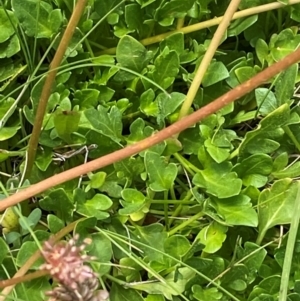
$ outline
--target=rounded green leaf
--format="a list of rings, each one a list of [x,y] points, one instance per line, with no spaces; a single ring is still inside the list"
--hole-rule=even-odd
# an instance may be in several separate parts
[[[170,164],[165,163],[164,158],[158,154],[147,150],[145,157],[145,163],[146,169],[150,179],[150,188],[154,191],[164,191],[170,189],[173,184],[178,172],[177,167],[174,163],[168,163]]]
[[[229,78],[229,73],[227,69],[223,63],[219,61],[216,61],[211,63],[203,78],[202,83],[204,87],[206,87],[210,86],[227,78],[228,76]]]
[[[218,251],[222,246],[226,238],[227,227],[224,226],[215,222],[214,222],[208,226],[204,227],[200,232],[199,235],[199,239],[201,243],[205,245],[205,248],[202,250],[207,253],[212,254]]]
[[[9,139],[13,137],[21,127],[19,126],[17,127],[6,127],[0,128],[0,141],[4,141]]]
[[[8,10],[0,9],[0,43],[2,43],[6,41],[15,33],[15,29],[17,26],[17,20],[13,12]]]
[[[91,200],[86,201],[86,206],[99,210],[107,210],[111,207],[113,203],[111,199],[107,196],[103,194],[99,194],[98,192]]]
[[[143,203],[145,200],[145,196],[139,191],[135,189],[124,189],[121,193],[122,197],[126,202],[131,203]]]
[[[104,184],[106,177],[106,173],[104,172],[98,172],[94,174],[90,177],[90,187],[93,188],[99,188]]]
[[[242,180],[238,178],[236,173],[231,171],[231,166],[229,162],[224,162],[220,164],[214,163],[209,165],[209,167],[205,169],[200,171],[195,175],[193,179],[193,183],[198,186],[206,189],[207,193],[211,194],[220,198],[226,198],[237,195],[240,193],[242,185]]]
[[[172,236],[167,238],[164,244],[164,248],[166,253],[169,255],[174,257],[178,259],[185,255],[189,250],[191,246],[188,240],[185,236],[179,235],[174,235]]]
[[[28,36],[34,36],[38,38],[49,38],[57,32],[62,22],[62,15],[60,9],[53,10],[51,5],[45,1],[33,0],[12,0],[12,7],[18,19],[25,31]]]
[[[291,179],[288,178],[276,181],[269,189],[262,191],[259,197],[258,204],[259,230],[259,236],[258,240],[261,241],[267,230],[277,225],[286,224],[290,223],[292,217],[294,213],[294,206],[297,192],[299,188],[299,183],[295,182],[293,183]]]
[[[286,56],[294,51],[299,47],[300,39],[300,35],[296,34],[295,33],[291,28],[287,28],[279,33],[278,35],[274,36],[273,37],[271,52],[272,58],[276,61],[278,61],[282,59]]]
[[[122,37],[119,42],[117,47],[116,54],[117,61],[124,67],[125,67],[137,72],[141,72],[146,65],[147,63],[147,51],[145,47],[138,41],[133,38],[134,37],[129,36],[125,35],[127,36]]]
[[[28,260],[38,249],[38,247],[35,242],[31,241],[27,241],[23,243],[22,243],[21,247],[18,253],[16,260],[16,265],[20,267],[22,267]],[[30,267],[33,268],[38,268],[43,261],[42,259],[41,259],[37,261]]]
[[[47,216],[48,226],[51,232],[52,233],[54,234],[61,230],[65,225],[63,221],[55,215],[50,214]]]
[[[227,224],[234,225],[241,225],[253,227],[257,227],[258,223],[258,217],[256,212],[252,206],[251,199],[247,196],[243,195],[239,195],[226,199],[222,199],[212,198],[212,205],[216,208],[218,215],[224,219]]]

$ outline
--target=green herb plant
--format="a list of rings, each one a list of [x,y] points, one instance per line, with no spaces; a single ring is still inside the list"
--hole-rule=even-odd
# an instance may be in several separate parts
[[[300,300],[298,261],[299,253],[299,154],[300,149],[298,91],[299,81],[298,62],[300,58],[298,24],[300,20],[300,1],[234,0],[230,1],[194,0],[90,0],[86,1],[52,0],[12,0],[0,2],[0,210],[4,212],[0,218],[2,236],[0,240],[0,300],[45,300],[44,293],[52,289],[48,274],[38,269],[42,263],[40,248],[45,240],[58,241],[70,238],[71,233],[78,234],[81,239],[90,238],[92,242],[86,249],[87,255],[98,258],[89,264],[99,277],[102,288],[109,292],[110,300],[157,301],[171,300],[228,301]]]

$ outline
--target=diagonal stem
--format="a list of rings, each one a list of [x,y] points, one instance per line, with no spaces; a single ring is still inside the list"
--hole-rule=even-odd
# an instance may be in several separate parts
[[[41,94],[36,114],[32,132],[29,143],[28,147],[27,156],[27,161],[25,173],[25,179],[30,175],[34,162],[37,150],[38,143],[40,135],[42,129],[42,125],[48,101],[55,78],[64,55],[67,48],[76,28],[86,4],[87,0],[78,0],[68,24],[68,25],[63,35],[57,50],[53,59],[50,65],[49,69]]]
[[[186,34],[194,32],[220,24],[221,20],[222,20],[223,16],[221,17],[213,18],[213,19],[201,22],[178,29],[161,34],[140,40],[140,43],[145,46],[154,44],[160,42],[169,36],[176,33],[180,32]],[[287,5],[279,2],[274,2],[250,8],[237,12],[233,15],[232,20],[234,20],[265,12],[272,10],[279,9],[287,6],[288,5],[292,5],[300,3],[300,0],[290,0]],[[106,49],[96,54],[96,55],[109,54],[116,54],[116,47],[112,48]]]
[[[179,119],[180,119],[188,115],[189,110],[192,105],[202,81],[204,76],[217,49],[231,21],[233,16],[236,11],[241,0],[232,0],[229,5],[220,23],[202,60],[195,75],[192,83],[189,89],[184,102],[181,108],[179,115]]]
[[[234,88],[212,102],[186,117],[176,122],[168,127],[153,135],[136,143],[107,155],[58,174],[31,186],[5,199],[0,202],[0,211],[2,211],[9,207],[17,204],[50,188],[76,178],[80,176],[122,160],[149,148],[177,134],[186,129],[232,102],[240,98],[253,90],[287,68],[296,63],[300,60],[300,47],[299,49],[290,54],[280,61],[272,65],[259,73],[247,81]]]

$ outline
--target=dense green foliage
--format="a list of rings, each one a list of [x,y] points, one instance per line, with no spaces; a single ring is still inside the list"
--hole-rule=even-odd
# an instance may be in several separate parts
[[[153,301],[173,300],[224,301],[274,301],[278,299],[289,225],[295,213],[295,201],[299,185],[295,179],[300,176],[300,140],[297,86],[299,80],[298,65],[294,65],[268,83],[180,134],[137,155],[47,191],[12,211],[8,210],[0,219],[4,234],[0,241],[0,279],[12,277],[38,247],[37,241],[41,242],[71,222],[81,219],[74,230],[83,237],[90,236],[93,241],[88,253],[99,258],[92,265],[110,292],[110,300]],[[197,0],[90,0],[70,44],[52,90],[43,124],[35,165],[28,179],[22,178],[26,160],[25,155],[45,76],[73,9],[73,0],[12,0],[0,2],[0,173],[1,187],[0,198],[60,172],[137,142],[176,121],[189,86],[215,32],[216,26],[183,34],[178,23],[183,27],[224,15],[229,1]],[[300,19],[300,4],[233,20],[207,71],[190,111],[200,108],[295,50],[300,42],[298,23]],[[42,300],[41,293],[51,287],[48,277],[18,285],[10,300]],[[287,301],[300,300],[299,243],[297,238],[291,270]],[[247,0],[241,2],[240,9],[257,6],[271,1]],[[178,30],[156,44],[151,37],[175,30],[178,25]],[[41,262],[37,262],[31,269],[37,269]]]

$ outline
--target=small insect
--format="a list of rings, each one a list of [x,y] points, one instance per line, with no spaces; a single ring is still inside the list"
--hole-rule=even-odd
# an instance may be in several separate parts
[[[76,150],[71,150],[67,152],[63,153],[60,153],[56,152],[55,151],[53,160],[56,161],[64,162],[65,161],[68,159],[80,154],[86,153],[86,154],[91,150],[95,149],[99,146],[95,144],[92,144],[88,146],[84,146]]]
[[[86,163],[88,159],[88,155],[90,150],[96,149],[99,146],[95,144],[92,144],[88,146],[84,146],[76,150],[72,150],[65,153],[59,153],[55,152],[53,157],[53,161],[57,162],[61,162],[59,163],[62,164],[68,159],[80,154],[85,154],[84,157],[84,163]],[[78,184],[78,189],[80,186],[82,181],[82,177],[84,176],[80,176]]]

